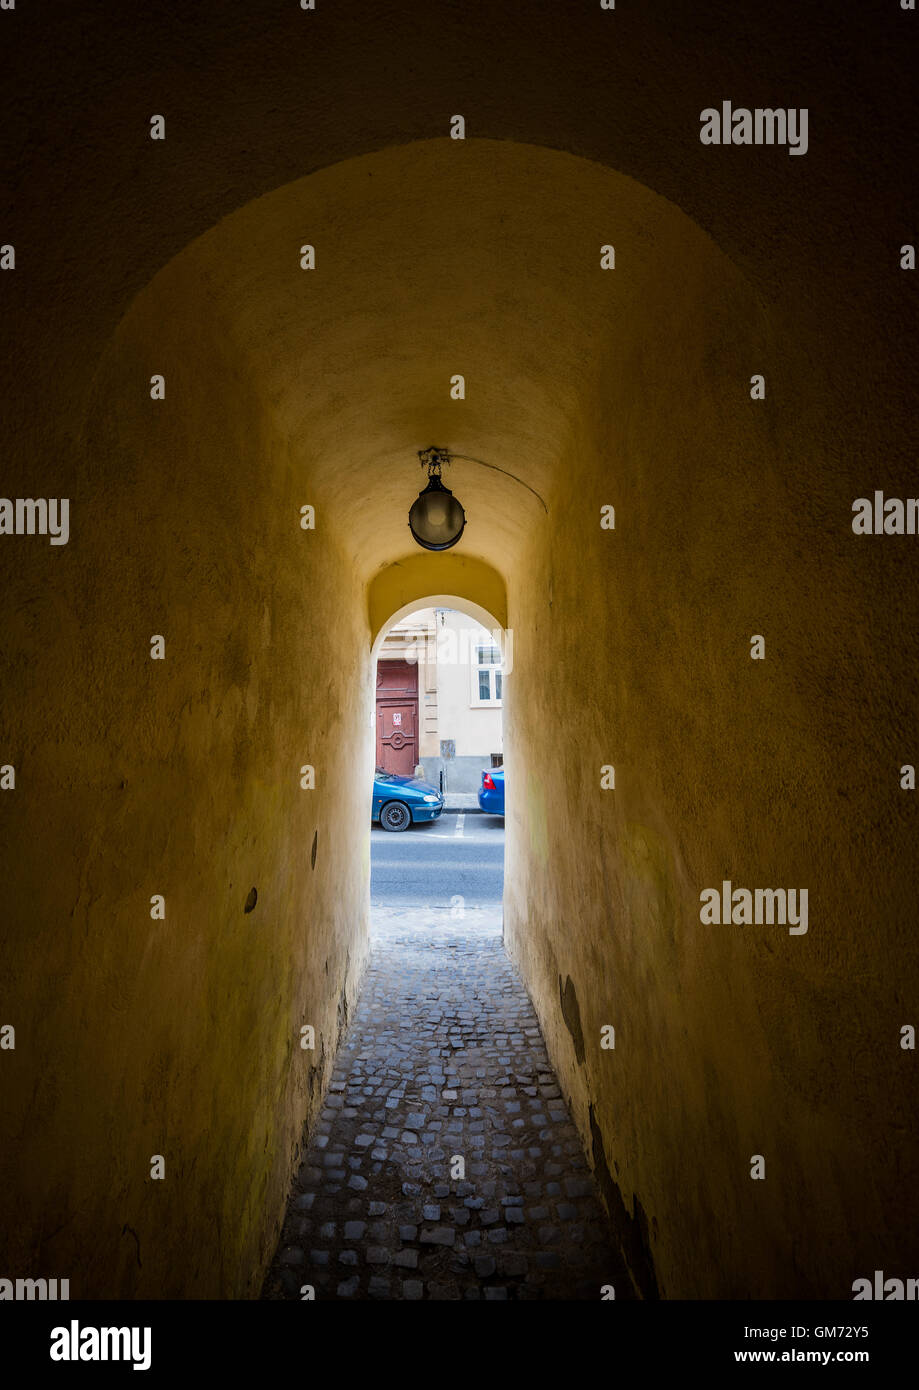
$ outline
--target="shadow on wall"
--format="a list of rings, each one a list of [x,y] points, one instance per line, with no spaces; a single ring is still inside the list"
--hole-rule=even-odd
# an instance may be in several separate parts
[[[655,1299],[660,1297],[655,1274],[647,1217],[637,1196],[633,1197],[633,1212],[629,1214],[619,1187],[614,1180],[608,1166],[602,1134],[591,1101],[588,1108],[590,1132],[590,1151],[595,1176],[623,1257],[622,1267],[612,1272],[620,1285],[616,1296],[622,1296],[622,1286],[633,1287],[643,1299]],[[572,1041],[578,1066],[583,1066],[586,1055],[576,988],[569,975],[563,985],[560,975],[558,981],[561,1012]]]

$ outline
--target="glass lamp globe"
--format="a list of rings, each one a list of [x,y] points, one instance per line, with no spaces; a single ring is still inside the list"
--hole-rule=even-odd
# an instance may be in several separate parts
[[[415,541],[424,548],[434,551],[446,550],[456,544],[462,535],[466,521],[464,509],[449,489],[444,486],[438,477],[432,476],[411,507],[409,515],[409,525]]]

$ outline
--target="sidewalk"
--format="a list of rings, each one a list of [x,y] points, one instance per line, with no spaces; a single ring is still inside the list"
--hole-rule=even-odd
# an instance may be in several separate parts
[[[461,811],[482,814],[478,801],[477,793],[457,793],[449,791],[445,791],[444,812],[457,812]]]

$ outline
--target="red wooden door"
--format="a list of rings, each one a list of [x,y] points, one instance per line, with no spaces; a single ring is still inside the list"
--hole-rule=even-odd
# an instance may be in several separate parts
[[[418,754],[418,669],[416,664],[400,660],[380,660],[377,666],[376,766],[396,775],[413,776]]]

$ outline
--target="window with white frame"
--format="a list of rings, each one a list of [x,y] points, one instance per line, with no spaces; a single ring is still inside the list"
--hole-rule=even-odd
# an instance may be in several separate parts
[[[484,641],[476,643],[472,668],[472,706],[500,706],[502,701],[502,673],[500,648],[491,643]]]

